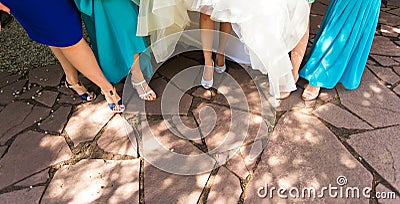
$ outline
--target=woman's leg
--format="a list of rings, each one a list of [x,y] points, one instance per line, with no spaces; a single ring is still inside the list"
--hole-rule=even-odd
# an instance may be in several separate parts
[[[225,54],[224,56],[226,44],[232,31],[232,28],[231,23],[225,22],[222,23],[220,23],[220,30],[221,32],[219,38],[219,43],[218,52],[216,56],[216,65],[221,67],[225,65]]]
[[[200,19],[201,37],[203,49],[203,53],[205,62],[205,67],[206,67],[203,74],[204,80],[209,81],[213,79],[213,70],[212,49],[213,45],[214,35],[215,22],[211,19],[209,15],[201,13],[200,15]]]
[[[114,103],[116,106],[114,110],[117,110],[121,108],[118,104],[118,102],[121,98],[114,91],[112,84],[108,82],[101,70],[92,51],[85,41],[82,38],[79,42],[74,45],[68,47],[60,48],[54,47],[50,47],[53,51],[55,53],[56,57],[60,59],[60,63],[64,63],[65,67],[63,66],[67,76],[67,80],[73,80],[77,79],[77,73],[75,68],[95,84],[100,87],[105,94],[106,100],[110,103]]]
[[[291,62],[293,67],[292,72],[294,78],[297,83],[297,81],[299,77],[299,74],[298,73],[303,59],[305,54],[309,38],[309,28],[310,24],[309,22],[308,28],[306,32],[300,41],[296,46],[291,52]],[[311,8],[312,4],[310,3],[309,5],[311,10]]]
[[[137,91],[139,95],[143,95],[142,99],[146,101],[152,101],[156,99],[156,95],[145,81],[144,77],[140,68],[139,54],[135,54],[134,57],[134,62],[131,68],[132,79],[131,77],[131,79],[134,87]]]

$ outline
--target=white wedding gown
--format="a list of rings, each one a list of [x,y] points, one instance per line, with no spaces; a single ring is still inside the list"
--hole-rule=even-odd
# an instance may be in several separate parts
[[[279,97],[280,92],[288,92],[296,89],[295,82],[291,72],[292,66],[288,53],[295,47],[305,33],[308,26],[309,12],[309,7],[306,0],[278,0],[274,1],[270,0],[141,0],[140,4],[139,19],[146,17],[147,23],[139,20],[138,33],[144,35],[156,31],[157,33],[152,39],[160,39],[172,33],[184,30],[190,21],[187,10],[202,12],[210,15],[213,20],[221,22],[228,22],[232,23],[235,31],[247,48],[251,63],[252,68],[258,70],[269,76],[271,92],[275,97]],[[160,51],[160,55],[164,55],[169,52]],[[170,49],[175,49],[170,46],[166,46]],[[242,54],[242,50],[238,51]],[[141,7],[144,5],[148,7]],[[170,45],[174,43],[169,42]]]

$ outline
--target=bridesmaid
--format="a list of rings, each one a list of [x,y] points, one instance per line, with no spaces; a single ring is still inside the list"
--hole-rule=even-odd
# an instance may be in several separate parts
[[[303,100],[313,100],[317,98],[321,88],[333,89],[339,82],[347,89],[352,90],[358,87],[364,70],[372,44],[376,27],[378,22],[381,0],[331,0],[323,20],[319,31],[312,46],[307,63],[300,72],[300,76],[309,81],[302,95]]]
[[[79,14],[73,2],[69,0],[60,0],[56,1],[50,0],[25,1],[19,0],[0,0],[0,8],[12,14],[20,23],[26,31],[31,39],[42,44],[48,45],[59,61],[66,75],[66,86],[78,93],[83,100],[92,101],[95,97],[94,93],[87,91],[85,87],[78,81],[78,70],[90,80],[100,87],[105,96],[110,108],[113,112],[122,112],[124,109],[122,102],[115,89],[107,80],[102,73],[90,48],[82,37],[82,28]]]
[[[75,0],[76,5],[81,12],[92,43],[92,47],[99,63],[107,79],[113,83],[118,83],[131,72],[132,76],[131,81],[133,88],[135,88],[140,98],[147,101],[152,101],[156,99],[156,95],[146,82],[144,77],[151,77],[152,70],[149,58],[146,58],[146,53],[139,55],[146,50],[147,45],[144,37],[136,36],[138,17],[138,6],[130,0],[113,0],[109,1],[95,0]]]

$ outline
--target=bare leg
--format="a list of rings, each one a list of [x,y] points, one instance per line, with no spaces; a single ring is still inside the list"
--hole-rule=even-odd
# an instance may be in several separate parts
[[[214,37],[214,33],[213,31],[215,27],[215,22],[209,17],[211,16],[201,13],[200,15],[200,19],[201,37],[203,49],[203,53],[205,61],[205,63],[206,69],[204,74],[203,72],[204,80],[208,81],[212,80],[213,76],[213,71],[212,50]]]
[[[58,59],[59,57],[61,64],[67,66],[62,68],[66,71],[67,79],[69,78],[72,80],[77,79],[77,75],[76,71],[74,67],[94,83],[101,88],[105,95],[108,102],[116,104],[116,108],[119,109],[118,102],[120,98],[116,92],[113,96],[107,93],[113,92],[113,87],[111,83],[109,83],[103,74],[98,64],[92,51],[85,41],[82,39],[76,44],[68,47],[60,48],[54,47],[50,47],[55,54]]]
[[[223,66],[225,63],[225,54],[224,56],[226,44],[229,38],[228,38],[232,31],[232,28],[231,23],[223,22],[224,23],[220,23],[220,30],[221,32],[219,38],[219,43],[218,52],[216,56],[216,62],[217,66]]]
[[[300,41],[296,46],[291,52],[291,62],[293,67],[292,72],[294,78],[296,83],[299,77],[298,73],[300,68],[300,66],[304,57],[306,50],[309,37],[309,24],[306,32]],[[309,4],[311,10],[311,8],[312,4]]]
[[[145,95],[143,99],[144,100],[148,101],[152,101],[156,99],[156,94],[153,92],[151,92],[151,89],[145,81],[142,85],[137,84],[143,82],[145,80],[143,76],[142,72],[140,68],[139,54],[135,54],[134,57],[134,62],[131,68],[132,79],[131,77],[131,79],[133,83],[134,83],[138,85],[134,85],[134,87],[137,91],[139,95],[144,94],[149,92],[149,94]]]

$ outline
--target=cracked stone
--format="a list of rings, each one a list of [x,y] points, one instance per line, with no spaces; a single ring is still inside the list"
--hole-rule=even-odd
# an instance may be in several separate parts
[[[23,203],[39,203],[40,199],[42,195],[45,190],[45,186],[37,186],[39,187],[34,187],[29,189],[25,189],[13,191],[8,193],[0,194],[0,199],[4,204]]]
[[[98,143],[99,147],[108,152],[115,154],[124,155],[128,155],[137,157],[137,144],[133,129],[125,119],[119,115],[115,115],[115,116],[110,122],[107,127],[105,131],[101,136],[97,143]]]
[[[371,52],[371,54],[382,55],[387,56],[391,56],[395,57],[395,56],[399,57],[400,55],[400,47],[392,42],[388,38],[380,36],[375,36],[372,47]]]
[[[267,143],[267,139],[263,141],[256,141],[255,143],[244,146],[242,146],[239,150],[238,154],[233,157],[229,160],[225,166],[240,177],[244,179],[246,179],[252,172],[255,166],[260,153],[263,151]],[[260,145],[260,142],[264,142],[263,144],[261,143]],[[255,153],[256,155],[253,154]]]
[[[0,184],[0,189],[6,187],[48,167],[62,161],[68,160],[71,153],[63,137],[53,136],[31,131],[28,131],[18,136],[11,146],[8,152],[0,161],[0,180],[2,181]],[[22,148],[25,151],[21,151]]]
[[[14,185],[17,186],[25,186],[27,187],[32,186],[38,184],[45,183],[49,178],[49,171],[50,170],[46,169],[45,170],[35,174],[20,182]]]
[[[399,62],[398,62],[391,57],[375,55],[371,55],[372,58],[376,60],[379,64],[386,67],[389,66],[395,66],[399,65]]]
[[[192,94],[193,96],[201,98],[208,100],[211,100],[212,95],[210,90],[207,90],[201,87],[199,88],[197,88]]]
[[[77,105],[82,103],[84,102],[79,96],[74,94],[75,95],[67,95],[61,94],[60,98],[58,102],[58,103],[63,104]]]
[[[140,164],[139,160],[109,161],[105,161],[100,159],[90,160],[85,159],[74,165],[63,166],[56,172],[45,193],[42,200],[43,203],[139,203],[139,170]]]
[[[338,128],[355,129],[373,129],[369,125],[358,118],[346,110],[345,110],[334,104],[330,103],[327,104],[322,106],[315,110],[313,113],[320,118]]]
[[[390,84],[394,84],[400,81],[400,76],[396,75],[396,73],[394,73],[392,69],[388,68],[381,67],[369,65],[368,67],[381,79],[386,82]]]
[[[64,74],[64,73],[60,65],[49,65],[51,66],[37,68],[30,70],[29,75],[29,79],[30,83],[35,83],[41,85],[45,87],[46,86],[55,87],[60,84],[60,82]]]
[[[41,123],[40,128],[43,130],[50,132],[56,132],[60,134],[64,128],[68,120],[68,117],[71,111],[72,107],[70,106],[61,106],[46,119]]]
[[[295,112],[289,112],[283,115],[270,138],[269,142],[263,154],[256,170],[246,188],[246,194],[245,203],[301,203],[305,202],[332,203],[342,203],[343,200],[332,198],[325,194],[324,198],[296,198],[290,197],[285,199],[279,198],[276,191],[271,199],[269,192],[266,198],[262,198],[257,195],[260,188],[268,188],[268,192],[272,187],[285,189],[289,190],[292,187],[300,187],[299,191],[307,187],[316,189],[316,192],[321,192],[322,187],[339,186],[336,179],[340,176],[345,176],[348,182],[347,186],[364,188],[370,186],[373,179],[372,175],[356,160],[340,142],[332,132],[326,127],[315,117]],[[368,202],[368,199],[346,199],[343,203],[348,202]]]
[[[0,81],[0,87],[3,87],[13,83],[17,81],[18,81],[19,78],[21,78],[21,75],[10,75],[12,76],[8,76],[4,78],[1,78]]]
[[[1,157],[5,152],[7,148],[7,146],[0,146],[0,159]]]
[[[397,189],[400,189],[400,162],[398,159],[400,155],[398,148],[400,144],[398,137],[400,131],[400,127],[396,126],[378,130],[352,135],[350,140],[348,142],[355,150],[358,153],[381,175],[391,184]]]
[[[379,24],[389,25],[390,26],[394,26],[394,27],[399,25],[400,17],[386,12],[381,12],[379,18]]]
[[[11,138],[20,132],[47,117],[50,112],[50,108],[41,107],[37,106],[29,105],[25,103],[17,101],[6,106],[4,110],[0,114],[0,118],[7,118],[7,120],[0,121],[0,144],[4,144]]]
[[[237,177],[224,167],[221,167],[218,172],[216,176],[210,191],[207,202],[214,203],[237,203],[239,202],[241,193],[242,193],[240,181]]]
[[[18,96],[18,99],[32,99],[36,97],[34,96],[42,90],[42,88],[38,86],[36,86],[29,89],[30,90],[25,90],[25,92],[24,92]]]
[[[379,192],[376,196],[378,196],[381,198],[377,200],[380,202],[378,203],[389,204],[396,204],[400,203],[400,196],[393,194],[394,192],[390,190],[384,186],[380,184],[376,187],[376,191]]]
[[[366,121],[374,127],[383,127],[400,124],[400,117],[397,116],[400,114],[400,100],[398,96],[379,82],[368,69],[366,69],[362,78],[360,86],[356,89],[351,91],[345,89],[340,84],[337,88],[341,101],[342,105],[346,106],[349,110],[357,115]]]
[[[51,91],[49,91],[45,90],[45,91],[40,92],[36,95],[35,100],[44,105],[49,106],[47,107],[52,107],[54,104],[59,93]]]
[[[2,105],[6,105],[13,101],[16,98],[17,92],[21,92],[23,88],[27,81],[28,80],[20,80],[16,82],[0,89],[0,104]]]
[[[179,103],[179,111],[169,110],[164,109],[162,113],[161,106],[161,101],[165,106],[178,104],[178,99],[174,97],[164,97],[165,93],[164,92],[168,83],[164,79],[159,78],[151,81],[150,85],[154,91],[158,96],[156,100],[152,102],[145,102],[139,98],[135,89],[125,89],[123,95],[124,102],[126,107],[125,112],[130,113],[138,114],[157,115],[186,115],[189,111],[192,101],[193,97],[183,92],[170,83],[168,90],[168,92],[175,94],[181,97]],[[126,86],[132,86],[130,83],[126,82]]]
[[[178,56],[172,60],[168,61],[160,67],[157,71],[160,74],[168,78],[169,79],[171,79],[177,74],[183,70],[191,67],[200,65],[197,61],[189,59],[185,57],[180,57]]]
[[[400,66],[396,66],[392,68],[395,70],[394,71],[399,75],[400,75]],[[400,59],[399,58],[399,60],[400,60]]]
[[[400,85],[399,85],[393,89],[396,94],[400,95]]]
[[[397,28],[392,26],[385,25],[381,25],[380,33],[381,31],[383,36],[392,37],[398,37],[400,33],[400,29]]]
[[[78,109],[70,118],[65,128],[65,130],[69,137],[71,138],[75,145],[85,141],[93,140],[96,135],[111,118],[114,114],[108,107],[106,101],[102,100],[102,103],[97,101],[101,100],[99,96],[95,101],[96,102],[86,104]]]
[[[144,185],[145,203],[153,204],[164,203],[176,203],[178,204],[195,203],[198,201],[202,191],[205,186],[209,177],[209,173],[193,176],[185,176],[168,173],[156,168],[145,162],[145,168]]]

